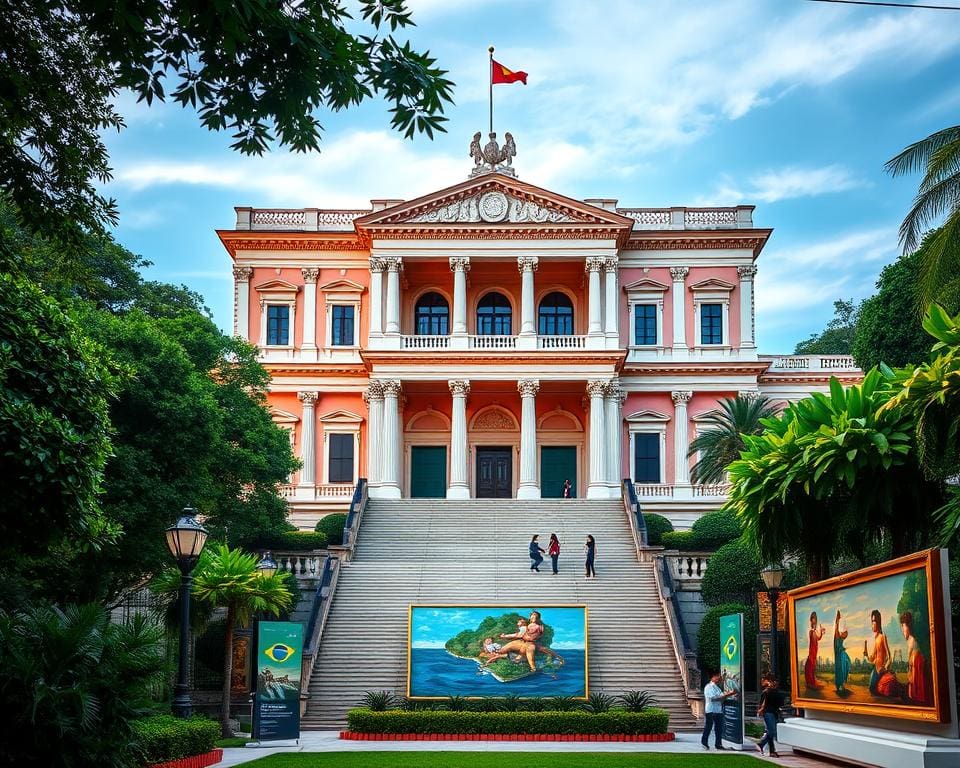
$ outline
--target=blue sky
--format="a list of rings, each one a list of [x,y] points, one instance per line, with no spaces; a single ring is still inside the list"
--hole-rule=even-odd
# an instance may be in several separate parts
[[[856,7],[791,0],[555,0],[414,0],[413,43],[432,52],[457,84],[447,136],[409,141],[390,131],[387,106],[378,100],[348,112],[320,116],[326,130],[322,153],[304,156],[277,150],[261,158],[246,158],[229,150],[230,134],[205,131],[192,112],[170,104],[148,108],[125,94],[119,105],[129,128],[107,137],[115,177],[105,190],[119,202],[118,241],[153,262],[150,278],[186,284],[202,294],[221,328],[230,328],[232,288],[229,260],[213,229],[233,227],[233,206],[294,207],[365,207],[371,198],[411,198],[464,180],[469,170],[468,140],[487,123],[487,45],[494,44],[501,64],[529,72],[528,85],[502,85],[495,88],[495,129],[514,133],[518,150],[515,165],[521,179],[576,198],[610,197],[627,207],[756,203],[755,224],[776,230],[758,262],[757,333],[761,352],[787,352],[831,318],[834,299],[869,296],[881,268],[898,254],[897,229],[917,188],[918,177],[893,180],[882,171],[884,162],[910,143],[953,123],[960,104],[960,13]]]
[[[554,638],[551,647],[557,650],[585,648],[583,608],[571,608],[489,607],[482,608],[438,607],[420,607],[414,606],[412,610],[412,648],[443,648],[448,640],[464,630],[475,630],[485,617],[516,613],[527,618],[533,610],[540,610],[545,624],[553,628]]]

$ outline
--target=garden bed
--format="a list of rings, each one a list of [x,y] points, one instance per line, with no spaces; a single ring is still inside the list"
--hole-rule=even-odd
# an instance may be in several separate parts
[[[223,750],[219,748],[215,748],[212,750],[202,754],[184,757],[164,762],[151,764],[146,768],[205,768],[220,762],[223,756]]]
[[[340,738],[347,740],[374,741],[499,741],[574,742],[669,742],[675,740],[675,734],[671,732],[656,734],[513,734],[487,733],[437,733],[433,734],[415,733],[367,733],[347,731],[340,731]]]

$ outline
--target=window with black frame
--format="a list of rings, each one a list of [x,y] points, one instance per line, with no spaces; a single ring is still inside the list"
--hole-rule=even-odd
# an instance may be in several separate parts
[[[334,433],[329,435],[328,477],[329,483],[354,483],[354,448],[355,438],[354,434],[340,434]]]
[[[657,306],[654,304],[637,304],[634,309],[635,321],[635,325],[634,329],[635,335],[634,344],[638,346],[654,346],[658,344],[657,323]]]
[[[477,335],[512,335],[512,309],[510,303],[503,294],[496,292],[491,292],[482,297],[478,304],[476,314]]]
[[[417,301],[415,307],[415,314],[414,331],[416,335],[427,335],[432,336],[449,334],[449,304],[443,296],[435,292],[429,292],[420,297]]]
[[[574,322],[573,305],[569,297],[559,291],[550,293],[541,300],[538,311],[538,334],[542,336],[554,336],[573,335]]]
[[[660,468],[660,433],[634,433],[634,481],[640,483],[661,483]]]
[[[355,322],[355,307],[352,305],[332,305],[332,313],[331,342],[332,346],[354,346],[355,342],[354,338]]]
[[[267,338],[266,343],[270,346],[284,346],[289,345],[289,321],[290,309],[288,305],[267,305]]]
[[[711,304],[703,303],[701,307],[701,343],[704,345],[719,345],[723,344],[722,310],[722,304]]]

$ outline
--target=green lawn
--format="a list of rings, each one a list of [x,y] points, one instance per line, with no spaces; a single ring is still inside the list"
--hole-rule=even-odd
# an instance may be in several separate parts
[[[538,764],[558,768],[754,768],[759,765],[753,757],[742,755],[639,753],[590,753],[502,752],[352,752],[279,754],[262,758],[247,764],[251,768],[397,768],[500,768],[521,763],[525,765]]]

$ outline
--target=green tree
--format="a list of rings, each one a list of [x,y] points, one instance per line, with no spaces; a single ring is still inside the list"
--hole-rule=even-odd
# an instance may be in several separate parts
[[[745,448],[743,434],[759,434],[763,429],[762,420],[776,415],[776,407],[765,396],[747,397],[739,394],[732,398],[724,398],[719,403],[719,409],[708,414],[702,421],[707,426],[691,443],[688,456],[699,456],[692,469],[691,475],[694,483],[717,483],[725,480],[728,465],[737,459]]]
[[[917,195],[900,228],[900,239],[904,253],[909,253],[919,248],[929,226],[945,216],[942,225],[926,239],[920,261],[917,291],[920,313],[932,302],[939,299],[946,291],[960,289],[960,187],[960,126],[953,126],[937,132],[909,146],[885,164],[885,169],[895,177],[917,172],[923,173]]]
[[[111,175],[102,135],[125,126],[114,105],[120,89],[128,89],[149,104],[167,97],[198,112],[200,123],[212,131],[231,130],[234,148],[246,154],[262,154],[273,141],[297,151],[319,150],[323,116],[380,96],[390,105],[393,127],[410,136],[444,129],[443,106],[452,102],[452,84],[431,57],[394,38],[393,33],[414,23],[403,0],[359,0],[360,20],[352,19],[345,5],[335,0],[277,3],[266,0],[208,3],[200,0],[120,2],[61,0],[0,3],[4,23],[0,28],[0,80],[4,96],[0,119],[0,187],[8,191],[34,231],[47,231],[56,224],[94,230],[103,222],[115,220],[115,207],[98,189]]]
[[[708,606],[715,606],[723,603],[736,602],[751,604],[755,599],[756,592],[763,587],[760,578],[761,564],[754,547],[741,539],[722,545],[711,557],[701,585],[702,601]]]
[[[834,302],[835,313],[825,330],[818,334],[811,335],[807,340],[799,342],[795,348],[795,354],[810,355],[844,355],[851,354],[858,319],[859,309],[853,299],[847,300],[840,299]]]

